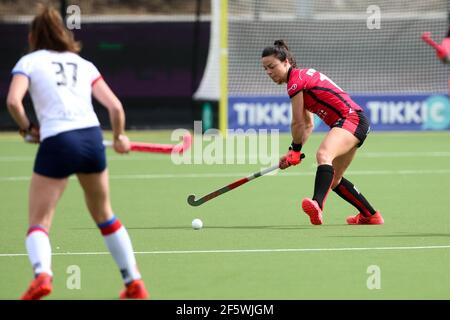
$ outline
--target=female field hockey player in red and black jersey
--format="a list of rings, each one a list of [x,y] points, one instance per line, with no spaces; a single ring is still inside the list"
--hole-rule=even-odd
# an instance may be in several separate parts
[[[308,215],[312,224],[319,225],[323,223],[322,215],[326,198],[330,189],[358,209],[358,214],[347,218],[347,224],[384,224],[383,218],[380,213],[372,207],[366,199],[351,182],[343,177],[345,171],[352,161],[358,148],[362,145],[370,129],[368,120],[361,107],[354,102],[347,93],[337,86],[333,81],[323,74],[313,69],[303,69],[297,68],[295,60],[284,41],[278,39],[274,44],[263,49],[261,62],[268,76],[277,84],[287,83],[287,93],[291,99],[292,109],[292,115],[291,132],[293,140],[288,152],[280,160],[280,168],[285,169],[290,166],[299,164],[301,160],[301,150],[313,130],[313,113],[319,116],[330,128],[328,133],[317,150],[316,157],[318,165],[315,179],[314,194],[312,198],[304,198],[302,202],[303,211]]]
[[[95,66],[78,55],[80,48],[79,44],[65,27],[59,12],[52,8],[45,8],[32,21],[29,36],[30,53],[21,58],[12,71],[12,78],[7,99],[8,110],[19,127],[21,133],[29,141],[40,143],[35,162],[29,190],[29,226],[26,239],[26,247],[35,277],[27,290],[21,297],[25,300],[37,300],[51,293],[52,289],[51,247],[49,237],[49,232],[58,201],[62,195],[71,175],[76,175],[84,193],[86,205],[119,269],[126,287],[119,296],[122,298],[147,298],[148,294],[137,267],[131,241],[125,228],[115,216],[111,207],[109,189],[109,181],[102,135],[99,122],[92,105],[92,95],[106,108],[109,114],[114,137],[114,150],[119,153],[127,153],[130,148],[130,141],[124,133],[125,123],[125,115],[122,105],[106,83]],[[27,116],[22,101],[28,89],[41,127],[32,125]]]

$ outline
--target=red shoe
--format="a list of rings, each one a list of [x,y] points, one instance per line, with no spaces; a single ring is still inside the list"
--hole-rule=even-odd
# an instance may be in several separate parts
[[[348,224],[353,225],[358,225],[356,224],[362,225],[364,224],[369,225],[384,224],[384,221],[380,213],[377,211],[375,214],[369,217],[366,217],[359,213],[355,216],[348,216],[346,220]]]
[[[308,198],[304,198],[302,202],[302,208],[303,210],[310,218],[311,223],[315,225],[321,225],[323,222],[322,215],[322,211],[317,202],[314,200]]]
[[[21,300],[38,300],[47,295],[51,293],[52,289],[52,278],[48,273],[42,272],[32,281],[27,291],[22,295]]]
[[[127,285],[125,290],[123,290],[120,294],[120,299],[146,299],[150,296],[149,295],[142,280],[133,280],[132,282]]]

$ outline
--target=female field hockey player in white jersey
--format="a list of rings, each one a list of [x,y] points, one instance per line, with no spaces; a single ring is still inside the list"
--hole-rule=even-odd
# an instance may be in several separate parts
[[[92,94],[108,111],[114,135],[113,149],[119,153],[127,153],[130,147],[128,138],[124,135],[125,119],[124,111],[120,102],[102,78],[96,67],[90,62],[79,56],[80,46],[74,39],[72,33],[66,29],[59,13],[53,8],[46,7],[32,21],[29,36],[30,53],[22,57],[13,69],[11,82],[7,99],[8,110],[20,129],[20,133],[30,142],[40,142],[34,165],[29,192],[29,227],[26,239],[26,247],[35,277],[21,299],[39,299],[49,294],[52,290],[51,250],[49,232],[56,206],[67,184],[69,176],[75,173],[84,192],[85,201],[92,217],[99,228],[123,278],[126,287],[120,294],[120,298],[147,298],[148,294],[137,267],[131,241],[125,228],[115,216],[111,207],[109,192],[109,181],[102,135],[98,120],[93,108],[91,98]],[[40,126],[33,125],[26,114],[22,102],[27,89],[30,93]]]

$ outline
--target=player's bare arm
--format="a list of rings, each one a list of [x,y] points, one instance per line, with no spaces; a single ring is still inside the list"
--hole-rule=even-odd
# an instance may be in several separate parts
[[[130,145],[128,137],[125,134],[125,114],[122,105],[120,101],[107,84],[103,79],[98,79],[100,80],[96,81],[92,89],[92,93],[95,98],[108,110],[114,137],[114,147],[115,151],[121,153],[127,153],[130,149]]]
[[[304,145],[311,133],[313,129],[313,118],[310,112],[304,108],[303,93],[304,92],[300,92],[291,99],[292,109],[292,115],[291,132],[293,139],[293,143]]]
[[[24,137],[25,141],[33,143],[38,143],[40,139],[39,131],[39,127],[31,122],[28,118],[26,114],[25,109],[22,102],[25,95],[28,89],[29,85],[29,78],[22,74],[15,74],[12,79],[9,90],[7,98],[7,107],[12,117],[15,121],[19,127],[19,132],[22,137]]]
[[[25,75],[17,74],[13,76],[10,86],[7,98],[7,106],[10,113],[13,118],[18,125],[20,129],[26,130],[30,125],[30,121],[26,115],[22,101],[25,95],[28,88],[28,84],[29,80]]]

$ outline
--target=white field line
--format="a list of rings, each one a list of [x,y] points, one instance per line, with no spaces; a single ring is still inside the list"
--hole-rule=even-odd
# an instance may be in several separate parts
[[[138,179],[142,180],[159,179],[178,179],[217,178],[224,177],[228,178],[249,176],[250,172],[244,172],[236,173],[230,172],[228,173],[201,173],[197,174],[193,173],[188,174],[184,173],[175,174],[144,174],[122,175],[110,175],[110,180],[129,180]],[[365,176],[388,175],[433,175],[450,174],[450,169],[430,170],[423,169],[425,170],[362,170],[348,171],[346,175],[360,175]],[[316,171],[309,171],[307,172],[281,172],[275,175],[266,175],[269,176],[285,177],[308,176],[314,176]],[[29,181],[31,177],[29,176],[14,176],[10,177],[0,177],[0,182]],[[74,176],[69,179],[76,179]],[[256,171],[260,169],[255,169]]]
[[[354,247],[332,248],[297,248],[263,249],[234,249],[212,250],[183,250],[161,251],[139,251],[134,254],[152,255],[165,254],[220,254],[225,253],[225,254],[254,253],[274,253],[305,252],[325,252],[348,251],[359,251],[390,250],[419,250],[442,249],[450,249],[450,245],[435,246],[404,246],[382,247]],[[111,253],[107,252],[67,252],[65,253],[52,253],[53,256],[91,255],[107,255]],[[15,253],[10,254],[0,254],[0,257],[10,257],[27,256],[26,253]]]
[[[418,157],[422,158],[427,157],[450,157],[450,152],[440,151],[434,152],[362,152],[357,154],[356,158],[401,158]],[[106,159],[113,161],[171,161],[170,155],[142,154],[138,156],[129,156],[125,155],[121,156],[110,156]],[[34,161],[34,156],[0,156],[0,162],[30,162]],[[248,154],[244,155],[233,155],[232,159],[237,161],[254,160],[252,161],[262,158],[259,154]],[[192,156],[191,161],[193,162],[196,158]],[[264,155],[264,159],[268,158],[268,155]],[[225,152],[223,156],[227,156]],[[274,158],[278,159],[278,155]],[[198,156],[197,159],[201,159]]]

